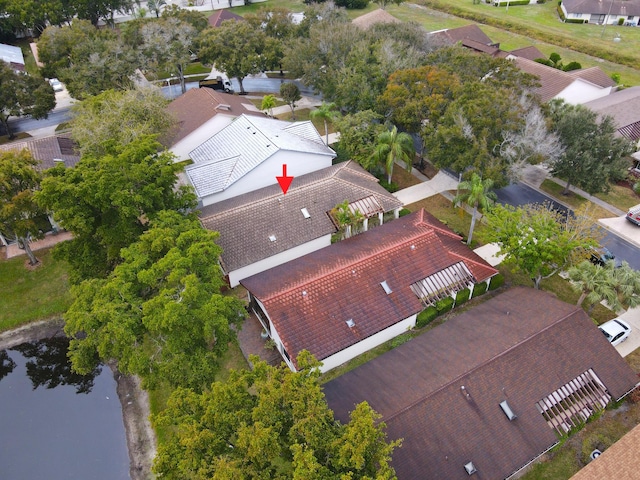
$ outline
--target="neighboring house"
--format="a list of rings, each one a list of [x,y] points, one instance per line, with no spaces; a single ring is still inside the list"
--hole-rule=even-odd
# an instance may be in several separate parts
[[[319,133],[310,121],[290,122],[243,114],[199,146],[190,152],[190,157],[194,163],[186,167],[185,173],[189,181],[194,188],[202,207],[271,185],[277,185],[277,176],[282,176],[285,164],[287,176],[297,177],[330,166],[337,153],[325,145]]]
[[[19,72],[25,72],[25,62],[23,54],[21,48],[15,46],[4,44],[0,44],[0,59],[8,63],[14,71]]]
[[[621,18],[624,25],[631,26],[637,26],[640,22],[640,0],[612,0],[608,1],[596,0],[562,0],[561,8],[566,20],[572,21],[581,20],[585,23],[606,24],[618,24]]]
[[[602,480],[606,479],[625,480],[632,480],[638,477],[638,472],[640,472],[640,426],[636,426],[615,443],[605,450],[596,458],[571,477],[571,480]]]
[[[221,232],[217,243],[223,248],[221,264],[231,287],[235,287],[243,279],[330,245],[332,234],[336,233],[337,227],[329,212],[338,204],[347,201],[365,216],[365,231],[370,221],[382,225],[384,213],[392,212],[396,218],[403,204],[380,186],[377,179],[351,160],[295,178],[285,196],[279,185],[274,185],[207,206],[201,210],[200,219],[206,229]]]
[[[611,94],[616,85],[612,79],[598,67],[593,67],[565,72],[522,57],[508,55],[507,59],[513,60],[522,71],[538,77],[541,86],[535,89],[543,104],[553,99],[561,99],[570,104],[582,104]]]
[[[213,14],[208,17],[208,22],[209,26],[214,27],[219,27],[222,23],[222,22],[227,20],[244,21],[243,17],[233,13],[226,9],[219,9],[221,10],[216,10]]]
[[[162,139],[162,143],[169,148],[181,161],[189,158],[189,153],[196,147],[200,145],[231,123],[233,119],[243,114],[265,117],[255,106],[242,97],[213,90],[209,88],[194,88],[172,101],[167,107],[168,111],[174,115],[178,122],[176,128],[166,138]]]
[[[381,9],[377,9],[375,10],[360,16],[352,20],[352,24],[364,30],[368,29],[372,26],[376,24],[383,23],[400,23],[400,21],[392,15],[386,11]]]
[[[614,92],[610,95],[585,103],[584,106],[589,108],[594,111],[603,116],[608,115],[612,117],[617,128],[617,133],[621,136],[633,141],[640,147],[640,87],[636,86]]]
[[[505,56],[511,55],[515,57],[519,57],[534,61],[543,58],[547,58],[545,54],[538,49],[537,47],[533,46],[529,46],[518,49],[511,50],[510,52],[504,52]]]
[[[553,294],[523,287],[513,288],[452,318],[422,335],[323,385],[327,400],[337,419],[344,422],[355,405],[366,400],[372,408],[381,414],[389,439],[403,438],[402,446],[394,451],[392,463],[400,480],[412,480],[417,478],[454,480],[472,478],[497,480],[511,477],[558,443],[569,430],[580,425],[609,402],[621,399],[637,385],[638,377],[580,307],[560,301]]]
[[[76,165],[80,159],[75,142],[71,139],[70,135],[56,135],[52,136],[39,138],[32,138],[21,141],[0,145],[0,151],[20,151],[24,149],[29,150],[34,159],[40,162],[39,169],[44,170],[53,167],[60,163],[68,167],[72,167]]]
[[[499,47],[499,43],[495,43],[479,28],[477,24],[471,24],[460,27],[429,32],[430,36],[438,40],[444,44],[451,44],[462,43],[464,46],[466,42],[475,45],[481,45],[485,47]]]
[[[307,350],[323,363],[321,370],[326,372],[414,327],[417,315],[427,306],[481,282],[487,282],[498,272],[462,243],[461,238],[424,210],[416,212],[243,280],[241,284],[248,290],[250,306],[262,323],[290,368],[295,371],[297,357],[302,350]]]

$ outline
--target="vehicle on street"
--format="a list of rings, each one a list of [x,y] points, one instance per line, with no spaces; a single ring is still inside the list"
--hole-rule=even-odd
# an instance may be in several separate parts
[[[233,89],[231,84],[228,79],[223,79],[220,75],[215,78],[209,78],[199,81],[199,87],[202,88],[204,87],[213,89],[223,91],[227,93],[233,93]]]
[[[53,88],[54,92],[60,92],[64,90],[64,86],[57,78],[48,79],[50,84]]]
[[[631,222],[637,225],[640,225],[640,204],[630,208],[627,214],[626,218]]]
[[[597,247],[590,247],[590,262],[596,265],[605,266],[607,261],[615,261],[615,255],[609,251],[606,247],[602,246]],[[616,266],[620,266],[617,263],[616,261]]]
[[[619,318],[617,318],[606,322],[598,327],[613,346],[615,346],[626,340],[629,336],[631,332],[631,327],[624,321]]]

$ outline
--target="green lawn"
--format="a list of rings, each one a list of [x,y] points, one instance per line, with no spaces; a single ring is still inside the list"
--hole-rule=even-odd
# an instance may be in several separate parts
[[[559,201],[568,205],[573,209],[585,206],[590,203],[587,199],[575,193],[571,192],[566,195],[563,194],[564,186],[557,183],[549,179],[545,179],[539,188],[559,200]],[[589,207],[592,214],[595,218],[609,218],[617,216],[609,211],[595,204],[591,204]]]
[[[626,212],[631,207],[639,203],[640,203],[640,197],[629,188],[625,186],[617,185],[612,185],[611,189],[607,194],[599,193],[594,196]]]
[[[50,250],[41,250],[34,253],[41,261],[41,265],[33,270],[25,268],[26,256],[21,256],[6,260],[0,261],[0,317],[0,331],[8,330],[29,322],[60,316],[67,309],[71,302],[71,296],[67,279],[66,263],[54,259]]]

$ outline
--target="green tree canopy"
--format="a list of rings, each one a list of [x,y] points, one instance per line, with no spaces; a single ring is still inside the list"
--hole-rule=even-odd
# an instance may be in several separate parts
[[[505,261],[509,262],[517,269],[527,274],[532,281],[535,288],[539,290],[541,280],[551,276],[569,265],[574,251],[597,245],[597,241],[592,237],[593,223],[579,213],[566,219],[562,214],[552,209],[550,205],[531,204],[517,207],[497,205],[485,214],[486,225],[484,240],[490,242],[496,242],[500,247],[499,255],[505,255]]]
[[[85,155],[74,168],[65,169],[62,165],[48,170],[36,196],[39,203],[53,213],[60,225],[73,233],[73,240],[56,245],[56,253],[71,264],[70,280],[75,283],[87,278],[104,277],[121,261],[120,250],[135,241],[148,227],[148,223],[161,210],[183,210],[195,206],[195,195],[186,187],[176,188],[177,173],[182,167],[174,163],[174,156],[167,152],[158,153],[161,146],[152,136],[142,136],[125,146],[115,145],[103,156]]]
[[[122,251],[122,263],[105,279],[91,279],[73,287],[74,302],[64,316],[66,333],[72,338],[69,355],[75,370],[82,373],[93,369],[97,357],[104,361],[115,359],[121,372],[140,375],[146,388],[152,388],[160,382],[199,389],[211,383],[221,358],[236,335],[231,328],[243,318],[243,304],[233,297],[220,295],[220,289],[225,283],[217,260],[222,251],[215,243],[218,234],[203,229],[195,215],[186,216],[174,211],[161,211],[151,220],[149,229],[136,241]]]
[[[387,442],[380,416],[364,402],[356,406],[346,426],[334,420],[333,413],[327,406],[319,381],[318,363],[305,351],[297,358],[301,371],[293,373],[286,365],[272,367],[255,357],[250,358],[255,369],[232,372],[227,381],[214,383],[209,391],[198,394],[186,389],[176,390],[168,401],[168,407],[154,419],[155,424],[171,428],[172,434],[169,440],[159,447],[154,469],[159,476],[168,480],[236,479],[297,480],[361,479],[391,480],[397,478],[389,463],[393,451],[400,441]]]
[[[344,152],[347,158],[359,163],[362,167],[370,171],[374,170],[378,163],[372,155],[374,149],[379,135],[387,129],[382,123],[383,117],[371,110],[367,110],[353,114],[349,114],[335,121],[336,129],[340,132],[339,143],[339,151]]]
[[[553,102],[551,107],[553,128],[564,148],[564,152],[551,165],[551,173],[567,182],[563,193],[567,194],[572,184],[592,194],[609,191],[611,182],[625,177],[627,165],[624,157],[633,151],[631,142],[615,135],[617,130],[612,117],[607,115],[600,119],[597,113],[580,105],[570,105],[561,101]]]
[[[0,121],[10,139],[16,138],[9,126],[8,121],[10,117],[17,117],[28,115],[36,119],[47,118],[48,114],[56,105],[55,94],[50,84],[41,78],[17,73],[4,61],[0,59]]]
[[[309,115],[311,119],[322,119],[324,124],[325,133],[326,139],[325,143],[328,145],[329,141],[328,123],[332,123],[340,116],[339,112],[335,110],[336,106],[335,103],[330,103],[322,102],[321,106],[316,109],[312,110]]]
[[[300,90],[296,84],[292,82],[285,82],[280,85],[280,94],[282,98],[289,106],[291,110],[292,114],[292,120],[295,120],[295,112],[296,102],[300,100],[301,98]]]
[[[407,171],[411,171],[415,153],[413,141],[410,135],[404,132],[398,132],[397,126],[393,126],[391,130],[385,131],[379,134],[376,145],[373,152],[373,156],[378,162],[383,164],[387,173],[388,183],[391,184],[393,169],[395,163],[400,162],[406,166]]]
[[[141,88],[121,91],[108,90],[100,94],[86,99],[72,106],[71,132],[74,139],[78,144],[82,155],[89,155],[100,156],[105,154],[116,145],[124,146],[145,135],[158,135],[163,138],[176,123],[175,119],[166,109],[168,101],[156,88]]]
[[[36,218],[44,214],[43,209],[34,201],[34,194],[39,187],[42,176],[37,169],[38,161],[33,158],[29,151],[25,149],[19,152],[14,151],[0,152],[0,231],[3,235],[13,237],[23,245],[31,265],[35,265],[39,262],[29,246],[29,238],[43,238],[37,224]]]
[[[471,225],[467,241],[467,245],[471,244],[473,232],[477,218],[478,209],[479,207],[484,211],[489,210],[497,198],[495,192],[491,191],[493,187],[493,182],[490,178],[484,180],[474,172],[469,180],[461,181],[458,186],[458,193],[454,199],[455,206],[465,203],[473,208]]]

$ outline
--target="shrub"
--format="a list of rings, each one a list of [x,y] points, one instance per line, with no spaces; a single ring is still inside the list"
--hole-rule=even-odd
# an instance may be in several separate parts
[[[634,192],[635,193],[639,195],[640,195],[640,182],[635,182],[632,188]]]
[[[580,63],[575,61],[572,61],[563,67],[562,70],[567,72],[570,71],[582,69],[582,67]]]
[[[480,282],[482,283],[475,284],[473,290],[472,294],[472,298],[475,298],[484,294],[487,290],[487,286],[486,282]]]
[[[493,277],[492,277],[490,281],[489,290],[494,290],[500,287],[504,284],[504,277],[502,274],[498,274]]]
[[[454,299],[451,297],[447,297],[441,300],[440,300],[436,303],[436,307],[438,314],[442,314],[452,309],[454,304]]]
[[[386,179],[387,178],[381,178],[380,181],[380,185],[384,188],[389,192],[392,193],[396,192],[399,189],[396,183],[388,183]]]
[[[416,322],[416,327],[421,328],[425,326],[438,316],[438,310],[433,306],[429,306],[418,314]]]
[[[391,342],[392,349],[393,348],[395,348],[405,343],[410,340],[411,340],[412,337],[408,334],[405,333],[398,336],[394,338]]]
[[[411,211],[405,208],[402,208],[399,212],[399,217],[402,217],[407,215],[411,213]]]
[[[626,20],[622,17],[618,19],[618,22],[617,22],[619,26],[622,26]]]
[[[460,305],[469,300],[470,296],[470,292],[469,288],[466,288],[462,290],[458,292],[457,292],[455,300],[455,306]]]

